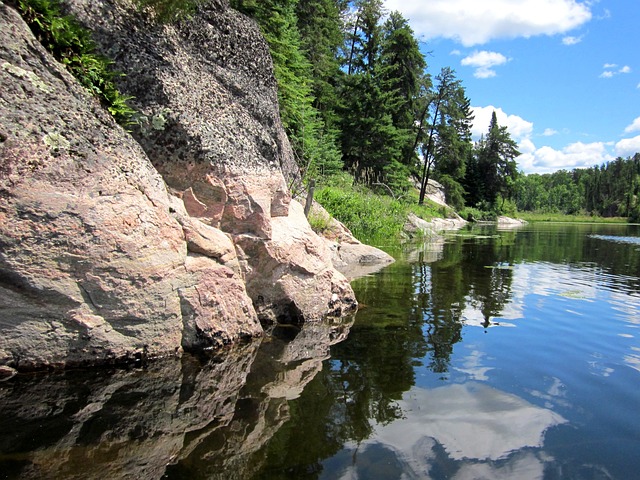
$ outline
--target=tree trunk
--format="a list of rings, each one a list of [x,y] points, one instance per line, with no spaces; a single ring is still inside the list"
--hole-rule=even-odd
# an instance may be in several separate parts
[[[428,182],[431,164],[431,159],[433,146],[432,145],[433,135],[439,112],[439,107],[441,99],[439,95],[438,97],[433,122],[431,127],[428,141],[427,146],[427,150],[424,156],[424,163],[423,174],[421,182],[421,186],[418,205],[423,205],[425,196]]]

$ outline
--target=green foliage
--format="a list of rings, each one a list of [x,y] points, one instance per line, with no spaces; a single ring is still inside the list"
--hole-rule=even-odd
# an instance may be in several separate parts
[[[329,229],[330,225],[330,218],[323,214],[317,212],[312,209],[309,213],[307,219],[313,231],[318,234],[321,234]]]
[[[413,213],[420,217],[427,220],[441,215],[437,207],[429,205],[419,206],[415,204],[415,198],[394,199],[388,195],[377,195],[364,185],[353,185],[351,179],[342,175],[329,179],[328,184],[316,190],[315,199],[333,216],[346,225],[359,240],[371,243],[381,243],[402,238],[405,224],[409,213]]]
[[[459,211],[459,215],[464,219],[470,222],[485,221],[495,221],[497,217],[494,212],[487,211],[472,207],[465,207]]]
[[[462,189],[460,183],[466,171],[466,165],[471,155],[471,122],[473,118],[470,107],[470,102],[460,81],[456,79],[455,72],[451,69],[445,66],[436,78],[437,84],[435,91],[430,93],[431,101],[427,104],[424,114],[431,116],[428,135],[417,137],[417,143],[423,155],[423,161],[419,202],[423,203],[426,193],[426,189],[432,173],[448,182],[453,197],[458,201],[458,195]]]
[[[542,213],[577,214],[586,212],[599,217],[628,217],[633,221],[638,218],[640,189],[640,155],[636,153],[635,157],[624,159],[620,158],[601,166],[571,171],[562,170],[549,174],[532,174],[518,178],[514,185],[514,197],[519,210]]]
[[[531,212],[519,212],[518,217],[528,222],[573,223],[627,223],[629,219],[622,217],[602,217],[594,215],[574,214],[551,213]]]
[[[390,238],[398,238],[401,234],[405,219],[398,203],[389,197],[375,195],[362,188],[356,188],[349,190],[344,190],[331,187],[326,187],[316,190],[315,199],[333,216],[345,224],[352,232],[357,239],[371,241]]]
[[[440,175],[438,179],[440,184],[444,187],[445,191],[447,205],[448,204],[458,211],[464,207],[464,190],[460,183],[450,176],[451,175]]]
[[[63,15],[58,0],[19,0],[17,4],[18,10],[37,38],[50,53],[59,61],[64,64],[76,79],[93,95],[99,98],[101,102],[121,125],[128,125],[136,111],[126,103],[131,97],[122,95],[118,90],[115,84],[115,80],[120,74],[111,69],[112,61],[96,53],[94,43],[91,39],[89,32],[78,24],[73,18]]]
[[[467,204],[474,205],[485,202],[491,205],[491,209],[501,210],[505,205],[499,204],[514,196],[514,189],[519,174],[515,158],[520,154],[517,150],[517,144],[511,138],[506,127],[499,125],[494,110],[490,123],[487,136],[482,138],[475,144],[473,157],[469,162],[465,179],[465,183],[467,194]]]

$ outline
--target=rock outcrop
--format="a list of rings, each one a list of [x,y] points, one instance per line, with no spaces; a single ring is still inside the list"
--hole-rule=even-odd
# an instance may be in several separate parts
[[[135,97],[131,104],[142,113],[131,134],[118,126],[104,109],[44,50],[12,7],[0,4],[0,365],[21,369],[100,363],[179,352],[183,349],[215,347],[263,334],[259,320],[298,323],[351,312],[357,304],[346,278],[334,269],[326,245],[312,232],[297,203],[291,202],[286,179],[295,176],[295,163],[279,118],[275,82],[268,50],[255,24],[228,7],[226,0],[213,0],[191,19],[174,25],[159,24],[124,1],[68,0],[64,7],[94,32],[94,38],[103,52],[116,61],[116,68],[125,73],[120,86],[124,93]]]

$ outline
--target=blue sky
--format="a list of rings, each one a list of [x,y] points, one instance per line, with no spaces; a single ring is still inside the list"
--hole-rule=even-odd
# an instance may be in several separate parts
[[[517,141],[522,155],[517,159],[520,169],[527,173],[542,173],[590,166],[612,160],[619,156],[627,158],[640,150],[640,0],[385,0],[387,10],[399,10],[409,21],[427,56],[430,72],[434,77],[444,65],[452,67],[462,81],[475,112],[474,138],[487,131],[492,111],[497,111],[499,124],[507,126],[513,139]]]

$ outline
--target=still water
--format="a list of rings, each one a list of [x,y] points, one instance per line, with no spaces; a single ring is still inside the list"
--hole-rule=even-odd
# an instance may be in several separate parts
[[[0,384],[0,478],[281,479],[640,479],[640,231],[637,226],[536,224],[512,230],[476,228],[448,234],[444,241],[389,249],[399,261],[378,273],[352,282],[362,306],[355,318],[302,328],[282,327],[271,338],[239,348],[219,357],[191,357],[154,362],[144,369],[82,372],[17,377]]]

